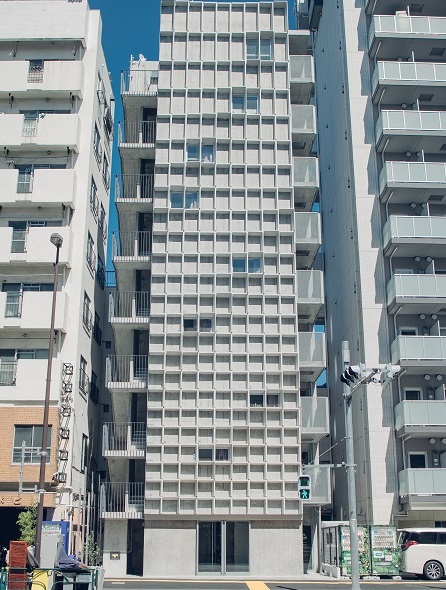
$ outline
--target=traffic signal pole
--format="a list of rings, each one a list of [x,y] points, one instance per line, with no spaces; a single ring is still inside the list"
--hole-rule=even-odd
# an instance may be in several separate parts
[[[351,570],[352,590],[361,590],[360,582],[359,563],[358,536],[357,518],[355,473],[354,450],[353,431],[352,408],[352,393],[350,387],[345,383],[343,383],[343,394],[345,402],[345,429],[346,451],[346,465],[348,494],[349,516],[350,540]],[[342,358],[344,369],[346,371],[350,364],[350,353],[348,341],[342,341]]]

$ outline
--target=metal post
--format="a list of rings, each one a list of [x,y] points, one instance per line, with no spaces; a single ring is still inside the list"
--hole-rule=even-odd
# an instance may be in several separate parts
[[[352,590],[360,590],[359,563],[358,540],[356,497],[354,451],[353,431],[352,408],[351,404],[352,400],[351,392],[348,384],[343,384],[343,394],[345,402],[345,429],[346,451],[346,464],[348,493],[349,515],[350,539],[351,567]],[[350,365],[350,353],[348,341],[342,341],[342,358],[344,370]]]
[[[35,555],[38,564],[40,564],[44,500],[45,486],[45,476],[48,439],[49,414],[51,382],[52,366],[55,331],[55,319],[59,262],[59,252],[63,241],[61,236],[57,234],[52,234],[50,240],[56,247],[56,258],[54,268],[54,276],[51,318],[49,343],[46,384],[43,419],[41,451],[39,477],[39,488],[38,492],[39,496],[37,509]]]
[[[25,440],[22,441],[21,454],[21,458],[20,475],[19,484],[18,497],[21,498],[22,496],[23,491],[24,471],[26,444]]]

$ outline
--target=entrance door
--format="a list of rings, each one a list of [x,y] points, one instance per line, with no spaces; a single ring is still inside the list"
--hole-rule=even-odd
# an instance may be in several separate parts
[[[198,572],[210,572],[221,573],[222,559],[222,522],[198,522]]]
[[[220,574],[249,572],[249,522],[234,522],[198,522],[198,573],[213,573]]]
[[[312,545],[312,529],[311,525],[303,525],[303,555],[304,573],[307,573],[311,563]]]

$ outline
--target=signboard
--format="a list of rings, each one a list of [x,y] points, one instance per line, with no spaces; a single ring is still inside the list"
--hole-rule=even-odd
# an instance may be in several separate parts
[[[68,545],[69,541],[69,521],[44,521],[42,524],[42,534],[51,536],[53,535],[58,536],[62,535],[62,540],[65,551],[68,555],[70,553]]]

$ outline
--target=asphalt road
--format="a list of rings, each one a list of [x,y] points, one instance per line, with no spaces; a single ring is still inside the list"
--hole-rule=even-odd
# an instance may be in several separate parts
[[[288,582],[218,580],[206,581],[182,581],[178,580],[164,581],[150,581],[136,578],[123,581],[113,581],[105,580],[104,585],[104,590],[230,590],[351,590],[351,584],[345,581],[327,580]],[[446,579],[440,582],[416,581],[405,580],[401,581],[388,580],[372,581],[361,581],[362,590],[446,590]]]

